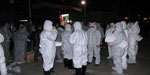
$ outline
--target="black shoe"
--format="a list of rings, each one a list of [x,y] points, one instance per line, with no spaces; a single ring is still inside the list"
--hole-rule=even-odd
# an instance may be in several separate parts
[[[96,58],[97,57],[93,57],[94,61]]]
[[[49,71],[44,71],[44,75],[52,75],[50,73],[50,69]]]
[[[82,73],[81,68],[76,68],[75,71],[75,75],[82,75]]]
[[[87,64],[91,64],[91,62],[87,62]]]
[[[54,67],[50,69],[50,73],[53,73],[54,71]]]
[[[95,66],[99,66],[99,64],[95,64]]]
[[[87,66],[85,65],[86,66],[82,66],[82,75],[86,75],[86,70]]]
[[[74,69],[73,64],[73,60],[68,60],[68,69]]]
[[[65,58],[63,62],[64,62],[64,67],[67,68],[68,66],[68,59]]]

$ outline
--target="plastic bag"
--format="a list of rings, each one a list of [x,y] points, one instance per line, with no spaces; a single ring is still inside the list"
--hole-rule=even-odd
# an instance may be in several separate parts
[[[19,73],[21,72],[21,70],[20,66],[14,66],[16,67],[12,68],[12,71]]]

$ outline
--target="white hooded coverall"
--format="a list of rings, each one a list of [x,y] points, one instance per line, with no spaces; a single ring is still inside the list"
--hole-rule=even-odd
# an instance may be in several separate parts
[[[27,44],[28,36],[29,35],[28,31],[27,31],[25,26],[21,24],[19,27],[19,30],[14,33],[13,36],[14,46],[14,50],[15,62],[19,62],[24,63],[25,62],[24,57],[25,59],[26,44]]]
[[[69,40],[71,36],[72,33],[71,26],[70,24],[66,24],[65,26],[65,30],[62,34],[62,47],[64,58],[67,58],[69,60],[73,58],[73,48]]]
[[[6,58],[10,55],[9,49],[10,45],[10,39],[12,36],[12,34],[9,28],[10,25],[7,23],[6,22],[5,26],[4,26],[1,28],[0,29],[1,34],[4,36],[4,43],[3,41],[2,45],[4,49],[4,51]]]
[[[109,42],[110,46],[112,47],[112,51],[113,61],[115,65],[115,67],[111,67],[115,70],[116,70],[117,73],[122,74],[123,73],[123,69],[122,62],[124,59],[122,59],[123,55],[124,55],[125,49],[124,48],[128,45],[127,42],[125,34],[123,30],[123,27],[121,23],[119,22],[115,24],[115,29],[113,33],[111,33],[113,34],[107,37],[111,37],[110,38],[112,37],[112,39],[109,39],[106,37],[105,41],[108,42]]]
[[[122,57],[123,61],[122,59],[122,63],[123,69],[127,69],[127,56],[128,48],[128,44],[125,48],[125,51]],[[129,35],[129,31],[127,27],[127,25],[125,21],[121,21],[121,22],[123,26],[123,30],[125,34],[127,39],[127,44],[129,42],[128,39]]]
[[[103,27],[101,26],[100,23],[97,23],[97,27],[96,27],[97,29],[100,33],[101,34],[101,42],[103,41],[103,38],[106,36],[104,35],[104,30]],[[101,43],[101,44],[103,44]]]
[[[109,36],[110,34],[112,34],[113,31],[114,31],[114,26],[116,25],[114,23],[110,23],[109,28],[106,29],[105,37]],[[109,56],[106,58],[109,59],[112,58],[112,51],[110,46],[108,46],[108,54]],[[107,42],[108,44],[109,45],[109,42]],[[112,39],[112,38],[111,39]],[[106,42],[106,41],[105,41]]]
[[[57,58],[56,62],[61,63],[63,62],[63,55],[62,46],[56,46],[56,58]],[[62,36],[61,36],[64,31],[65,30],[61,27],[57,28],[57,33],[56,42],[62,42]]]
[[[92,62],[93,56],[95,56],[96,57],[95,64],[99,64],[100,62],[100,49],[101,37],[101,33],[96,29],[96,25],[92,24],[89,26],[94,26],[94,28],[90,28],[87,32],[88,40],[88,62]]]
[[[74,28],[75,30],[72,34],[70,40],[71,44],[73,44],[73,63],[75,68],[82,68],[82,65],[87,65],[87,41],[88,37],[87,39],[87,33],[86,32],[82,30],[81,23],[77,21],[77,22],[74,23]]]
[[[47,19],[44,23],[44,28],[43,26],[44,30],[41,32],[40,37],[40,53],[42,54],[43,60],[43,65],[44,71],[48,71],[52,68],[53,68],[54,61],[56,53],[56,47],[55,42],[57,34],[57,32],[54,28],[53,30],[52,23],[52,22],[48,20]]]
[[[4,49],[3,51],[2,43],[4,40],[4,38],[2,34],[0,32],[0,72],[1,74],[0,75],[7,75],[7,70],[5,62]]]
[[[141,41],[143,38],[139,35],[140,31],[140,26],[139,28],[138,22],[135,22],[135,24],[130,24],[129,29],[129,45],[128,54],[129,56],[128,63],[136,63],[136,57],[138,49],[138,41]]]

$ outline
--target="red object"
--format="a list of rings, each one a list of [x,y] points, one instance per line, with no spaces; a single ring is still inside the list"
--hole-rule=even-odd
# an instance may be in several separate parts
[[[112,35],[114,32],[116,31],[112,31]]]
[[[96,22],[93,22],[93,24],[96,24]]]
[[[62,14],[60,14],[59,16],[60,22],[62,19]]]
[[[96,22],[90,22],[90,24],[96,24]]]

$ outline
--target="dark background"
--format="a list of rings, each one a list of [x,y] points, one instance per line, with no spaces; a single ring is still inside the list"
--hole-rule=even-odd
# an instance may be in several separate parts
[[[117,11],[119,15],[130,15],[141,14],[147,16],[149,16],[149,4],[148,0],[87,0],[87,11]],[[14,3],[12,4],[8,1],[10,0],[2,0],[0,3],[0,10],[11,10],[11,7],[14,6],[17,11],[27,11],[28,9],[28,0],[14,0]],[[72,6],[78,7],[82,7],[80,2],[82,1],[80,0],[31,0],[32,5],[37,3],[40,2],[44,2],[53,3]]]
[[[86,12],[88,13],[95,12],[105,12],[110,13],[116,16],[121,20],[125,18],[126,16],[130,18],[130,17],[134,18],[136,20],[138,19],[143,20],[144,17],[147,17],[149,20],[150,15],[149,6],[150,2],[149,4],[148,0],[87,0],[86,7]],[[31,2],[32,20],[34,22],[32,23],[41,21],[41,25],[43,22],[43,20],[48,19],[52,19],[50,20],[58,22],[59,20],[59,14],[66,13],[74,13],[77,15],[74,17],[78,16],[82,16],[80,15],[84,13],[83,5],[81,5],[81,0],[30,0]],[[14,0],[14,3],[10,3],[11,0],[2,0],[0,3],[0,21],[17,21],[20,19],[29,19],[29,0]],[[69,7],[75,7],[80,8],[83,10],[80,12],[74,10],[68,9],[67,8]],[[103,19],[108,18],[112,15],[109,15],[109,17],[106,16],[108,15],[107,13],[105,17],[101,16],[102,18],[102,19],[98,19],[101,20],[103,22],[109,20],[103,20]],[[40,4],[45,2],[52,6],[48,6],[46,5],[42,5]],[[93,18],[98,17],[100,16],[97,14],[93,16]],[[117,17],[113,17],[111,18],[115,18]],[[104,13],[100,14],[103,15]],[[92,17],[90,16],[91,17],[86,17],[88,18]],[[79,15],[77,14],[78,12],[79,14]],[[59,5],[60,5],[62,6],[58,6]],[[56,8],[57,5],[58,7]],[[62,7],[63,5],[63,9]],[[109,22],[111,22],[110,20]]]

